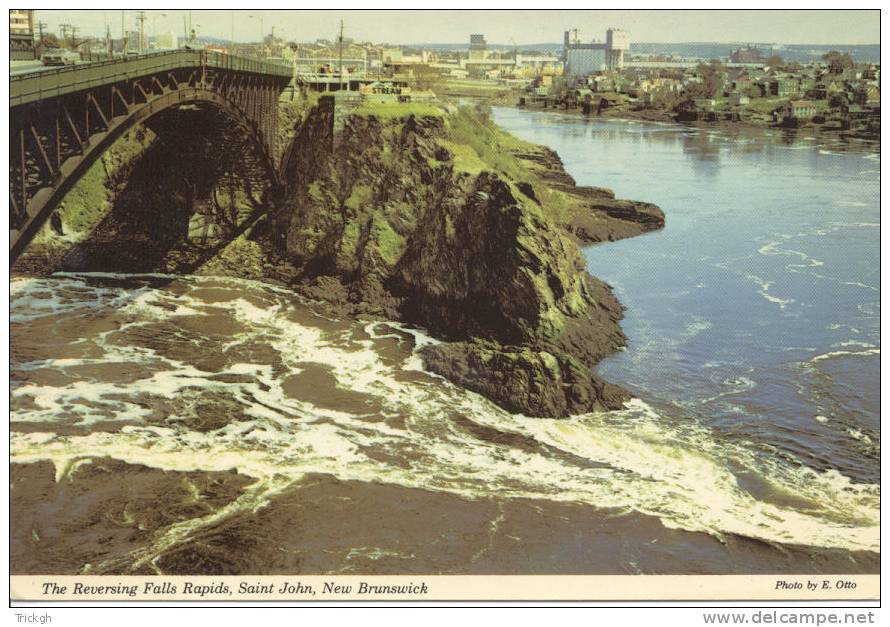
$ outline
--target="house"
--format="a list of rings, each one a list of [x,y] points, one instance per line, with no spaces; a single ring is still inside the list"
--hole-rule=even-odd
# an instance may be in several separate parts
[[[863,71],[862,74],[862,78],[868,80],[879,80],[880,76],[880,70],[879,66],[871,65]]]
[[[830,98],[834,95],[844,92],[846,88],[843,81],[835,80],[829,80],[825,82],[825,84],[827,97]]]
[[[747,92],[754,86],[755,82],[751,76],[747,75],[741,75],[732,81],[731,85],[732,91],[743,92]]]
[[[765,96],[772,96],[785,97],[798,95],[800,92],[800,84],[796,79],[790,78],[780,78],[776,77],[766,81],[767,89]]]
[[[880,101],[880,92],[878,88],[874,86],[869,85],[858,89],[854,92],[853,100],[856,104],[863,105]]]
[[[731,106],[735,106],[746,105],[750,103],[750,97],[745,93],[735,92],[731,92],[728,98],[728,102]]]
[[[842,116],[850,120],[854,120],[865,119],[870,115],[870,111],[864,107],[859,105],[853,104],[854,105],[843,106],[841,109]]]
[[[785,119],[806,120],[812,119],[817,113],[817,107],[815,102],[806,100],[790,100],[782,109],[782,113]]]
[[[827,86],[823,83],[817,83],[814,87],[806,92],[807,99],[826,100],[828,97],[828,93]]]

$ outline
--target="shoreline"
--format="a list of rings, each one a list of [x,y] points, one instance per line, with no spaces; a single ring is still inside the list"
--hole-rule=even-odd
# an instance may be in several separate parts
[[[630,110],[614,111],[606,110],[600,114],[585,114],[579,109],[565,109],[554,106],[549,108],[521,106],[514,102],[496,102],[490,106],[510,108],[531,112],[547,112],[587,120],[601,120],[633,122],[645,122],[689,129],[749,132],[755,131],[765,135],[783,134],[796,140],[812,138],[829,143],[848,143],[856,142],[869,151],[880,152],[880,139],[869,138],[852,135],[844,135],[845,131],[837,130],[825,130],[810,126],[805,126],[798,128],[788,128],[777,125],[766,125],[743,121],[723,121],[709,122],[705,121],[685,122],[675,120],[667,112],[651,110],[634,111]]]

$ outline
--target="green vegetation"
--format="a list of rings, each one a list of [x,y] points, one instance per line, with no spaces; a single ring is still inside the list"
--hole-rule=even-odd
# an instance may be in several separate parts
[[[708,64],[702,63],[699,64],[696,71],[702,78],[702,83],[690,85],[688,89],[688,96],[692,98],[713,98],[724,89],[724,82],[725,68],[719,60],[713,59]]]
[[[500,129],[491,119],[486,110],[472,107],[462,107],[446,119],[446,139],[439,139],[438,143],[448,150],[452,155],[454,167],[460,171],[475,175],[483,171],[497,172],[509,185],[514,196],[519,199],[526,199],[524,203],[528,210],[536,214],[546,213],[550,218],[561,224],[567,224],[577,212],[589,214],[581,197],[556,188],[545,180],[548,168],[534,160],[526,159],[520,155],[535,155],[540,153],[541,147],[520,139]],[[519,182],[530,186],[540,204],[527,196],[519,187]]]
[[[394,266],[404,252],[406,244],[405,238],[396,232],[385,219],[375,216],[372,223],[372,231],[371,236],[377,244],[377,248],[384,263],[390,266]]]
[[[786,98],[759,98],[755,99],[751,99],[747,105],[744,105],[744,109],[750,112],[767,115],[783,105],[787,102]]]
[[[155,134],[142,127],[132,130],[119,139],[93,164],[64,197],[59,206],[58,213],[62,220],[65,235],[76,240],[86,236],[95,228],[107,213],[112,192],[117,180],[129,164],[154,141]],[[34,243],[47,243],[57,237],[47,222],[34,239]]]
[[[346,207],[354,210],[358,210],[362,206],[371,198],[373,191],[370,186],[361,184],[363,185],[356,185],[352,188],[351,193],[345,204]]]
[[[363,102],[362,104],[351,111],[352,114],[362,116],[373,116],[382,119],[400,119],[412,116],[419,117],[442,117],[446,114],[441,108],[435,105],[427,103],[409,103],[389,102],[385,103],[373,102]]]
[[[455,169],[474,175],[477,175],[483,171],[489,169],[487,164],[480,158],[478,152],[471,146],[447,140],[439,140],[439,143],[451,153]]]
[[[258,279],[264,276],[265,255],[260,245],[256,242],[248,240],[244,234],[233,240],[208,262],[197,271],[198,274],[216,276],[233,276],[252,279]]]
[[[466,107],[462,107],[446,119],[446,140],[440,140],[440,144],[454,154],[456,168],[476,174],[483,170],[496,171],[513,180],[522,180],[526,173],[524,167],[512,153],[516,151],[534,149],[533,145],[523,141],[503,131],[492,122],[487,111]]]
[[[340,241],[340,247],[339,251],[341,255],[349,257],[354,256],[357,250],[360,236],[360,230],[358,221],[353,220],[346,223],[343,229]]]

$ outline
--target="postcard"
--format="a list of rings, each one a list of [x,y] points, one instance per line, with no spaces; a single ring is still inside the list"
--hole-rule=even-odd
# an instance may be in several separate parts
[[[9,210],[10,232],[10,602],[306,602],[877,601],[880,595],[880,11],[874,10],[791,11],[569,10],[70,10],[10,9]]]

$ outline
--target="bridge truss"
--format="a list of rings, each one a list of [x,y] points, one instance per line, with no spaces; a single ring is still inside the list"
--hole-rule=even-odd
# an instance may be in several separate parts
[[[277,125],[277,106],[279,95],[292,78],[291,67],[199,50],[177,50],[13,77],[10,86],[10,254],[13,262],[55,209],[66,193],[106,149],[127,130],[165,109],[191,103],[208,102],[224,110],[250,137],[264,161],[273,184],[278,182],[274,148]]]

